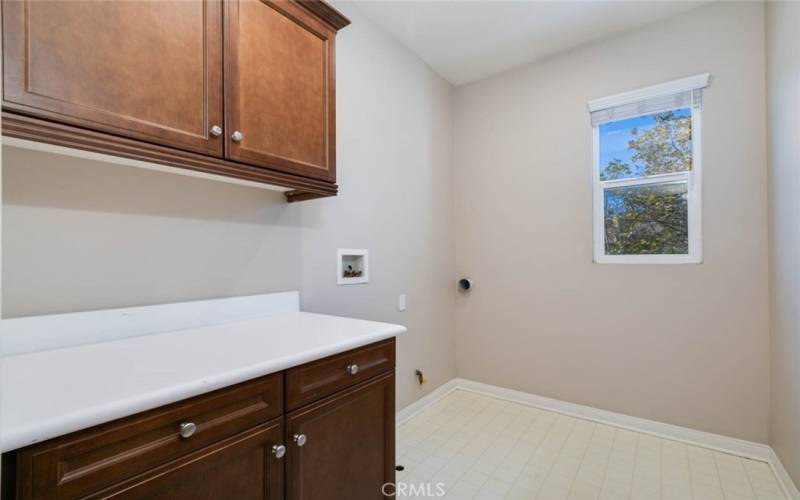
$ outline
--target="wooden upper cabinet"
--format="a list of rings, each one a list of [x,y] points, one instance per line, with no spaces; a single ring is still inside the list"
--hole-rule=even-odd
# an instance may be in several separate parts
[[[286,187],[289,202],[335,195],[335,38],[337,31],[350,21],[322,0],[2,0],[3,56],[3,135],[162,164],[196,171]]]
[[[222,71],[222,2],[215,0],[108,1],[8,0],[2,4],[4,56],[3,107],[7,110],[153,143],[215,156],[223,156],[224,137],[210,134],[213,125],[223,126]]]
[[[230,0],[225,2],[225,90],[227,155],[230,159],[330,181],[335,181],[335,84],[334,63],[336,30],[299,3],[282,0]]]

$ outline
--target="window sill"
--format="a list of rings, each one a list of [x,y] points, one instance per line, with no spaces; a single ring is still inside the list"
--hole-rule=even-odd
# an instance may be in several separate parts
[[[595,257],[593,261],[596,264],[654,264],[658,265],[663,264],[702,264],[703,261],[701,257],[689,255],[602,255],[604,256]]]

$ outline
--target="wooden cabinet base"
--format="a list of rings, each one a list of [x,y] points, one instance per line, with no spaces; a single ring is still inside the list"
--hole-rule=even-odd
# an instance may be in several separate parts
[[[213,157],[85,129],[41,119],[4,111],[2,115],[2,135],[109,155],[239,179],[289,188],[284,194],[289,202],[306,200],[337,195],[338,188],[335,183],[284,173]]]
[[[97,499],[102,498],[140,499],[275,500],[371,500],[383,497],[381,488],[395,479],[395,342],[392,338],[158,408],[85,429],[3,454],[1,500]],[[323,390],[307,392],[303,399],[291,398],[285,387],[321,386]],[[352,367],[358,363],[365,378],[354,376]],[[289,413],[288,405],[297,403],[298,407]],[[348,376],[337,378],[337,371]]]
[[[394,457],[395,451],[394,374],[390,373],[359,385],[288,414],[286,418],[287,440],[294,449],[287,463],[287,500],[344,500],[381,498],[384,485],[395,482]],[[293,437],[303,435],[308,441],[298,447]]]
[[[282,441],[283,426],[282,417],[215,444],[118,485],[84,498],[142,499],[155,500],[194,500],[200,498],[250,500],[280,500],[284,498],[284,460],[275,456],[271,448]]]

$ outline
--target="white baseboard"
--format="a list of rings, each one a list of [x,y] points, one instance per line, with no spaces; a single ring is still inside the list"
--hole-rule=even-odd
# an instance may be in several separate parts
[[[772,448],[767,445],[640,418],[549,398],[459,378],[454,378],[397,413],[397,425],[402,424],[451,392],[461,390],[487,395],[509,401],[600,423],[706,448],[768,463],[775,474],[788,498],[795,500],[800,500],[800,494]]]
[[[451,392],[459,388],[458,385],[462,379],[454,378],[438,387],[426,395],[397,412],[396,417],[396,425],[400,425],[404,423],[414,416],[441,399]]]
[[[771,447],[770,449],[770,458],[769,463],[772,469],[789,498],[795,500],[800,499],[800,492],[783,466],[783,465],[777,455]]]

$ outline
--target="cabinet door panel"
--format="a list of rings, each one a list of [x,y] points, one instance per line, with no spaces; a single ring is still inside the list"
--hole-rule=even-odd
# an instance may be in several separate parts
[[[287,476],[287,498],[294,500],[314,500],[324,498],[328,500],[363,500],[384,498],[381,489],[386,482],[394,482],[394,467],[394,372],[359,385],[287,415]],[[301,447],[292,442],[294,434],[305,434],[307,442]]]
[[[6,109],[151,142],[218,156],[222,156],[224,140],[208,133],[213,124],[222,126],[222,4],[217,0],[161,0],[153,2],[62,0],[8,0],[3,2],[4,72],[3,105]]]
[[[148,473],[144,476],[90,496],[87,498],[99,498],[165,500],[195,500],[201,498],[215,500],[282,500],[284,496],[284,458],[277,458],[271,451],[273,445],[283,444],[283,430],[282,417],[199,451]]]
[[[227,128],[227,155],[231,159],[329,180],[335,180],[335,97],[334,55],[335,31],[297,4],[281,0],[232,0],[226,3],[225,19],[226,25],[225,88]],[[234,130],[243,134],[240,141],[233,140],[231,134]]]

